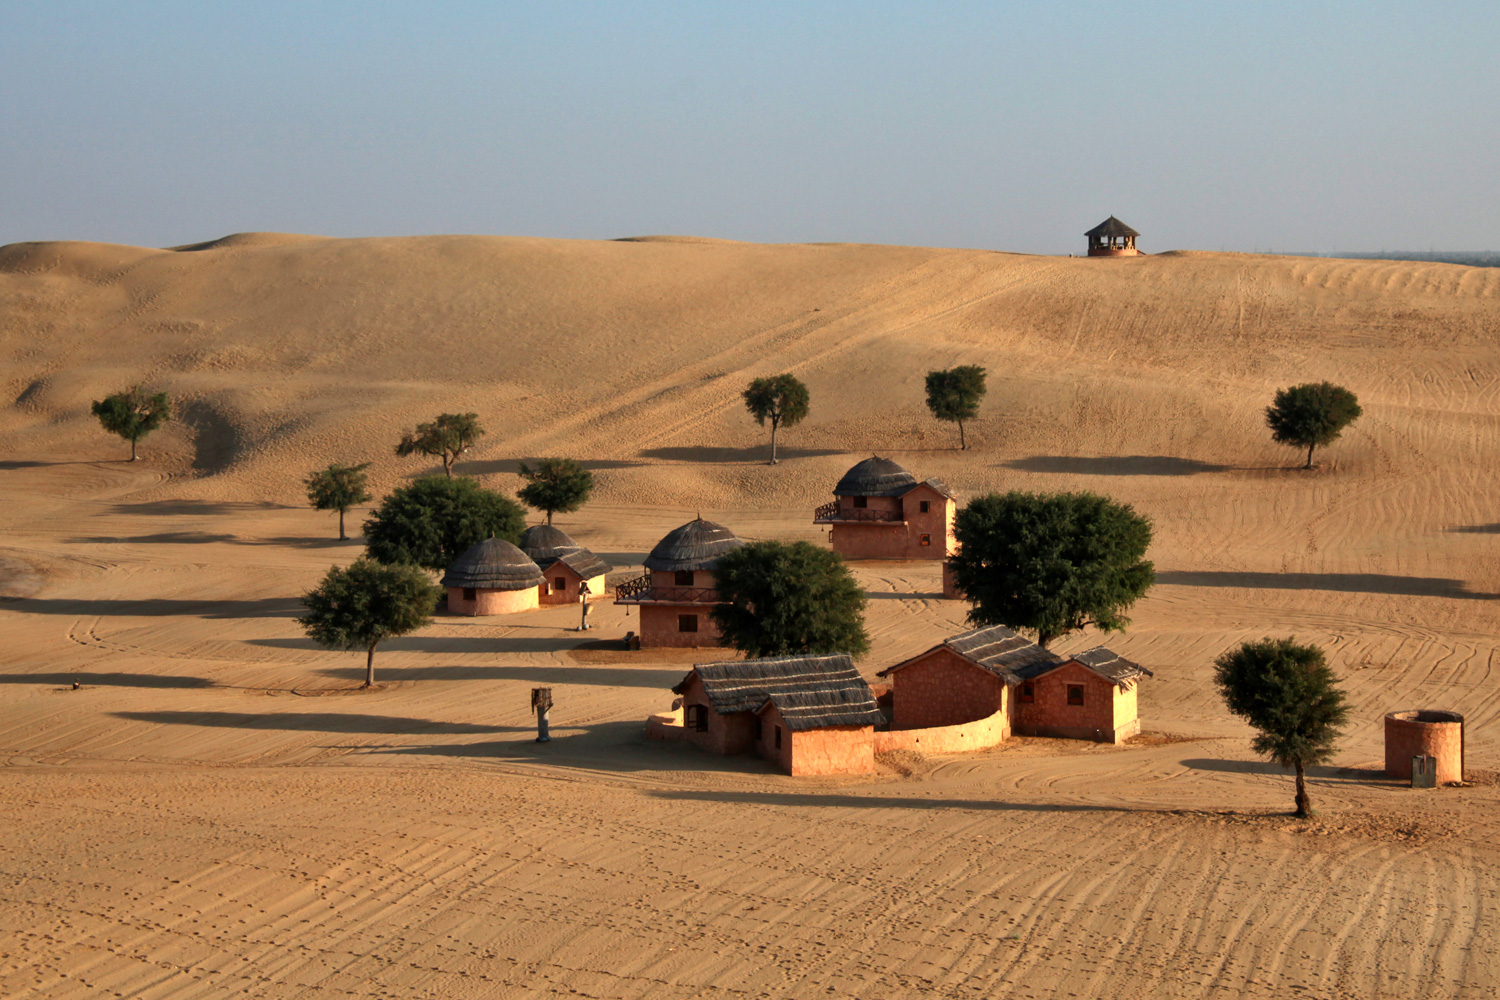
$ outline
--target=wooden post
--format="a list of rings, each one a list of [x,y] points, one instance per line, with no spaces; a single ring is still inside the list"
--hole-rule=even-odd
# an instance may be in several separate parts
[[[590,608],[589,599],[591,593],[591,589],[586,580],[580,582],[579,591],[579,598],[581,606],[581,616],[580,631],[587,630],[590,628],[588,620]]]
[[[548,687],[532,688],[531,697],[531,705],[533,712],[537,715],[538,731],[536,742],[541,743],[550,742],[549,727],[549,713],[553,704],[552,697],[552,689]]]

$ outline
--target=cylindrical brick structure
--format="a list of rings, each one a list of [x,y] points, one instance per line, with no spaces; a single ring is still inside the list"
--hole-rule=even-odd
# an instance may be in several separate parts
[[[1410,780],[1412,773],[1412,756],[1423,755],[1436,758],[1437,783],[1441,784],[1463,781],[1463,759],[1464,745],[1463,716],[1456,712],[1429,710],[1391,712],[1385,716],[1385,768],[1388,778]]]

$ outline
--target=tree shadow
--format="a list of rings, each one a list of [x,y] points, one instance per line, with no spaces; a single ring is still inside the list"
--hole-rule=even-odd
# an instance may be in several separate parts
[[[581,634],[567,636],[458,636],[412,635],[388,639],[380,643],[378,652],[407,652],[456,654],[555,653],[564,652],[590,644],[596,640],[581,638]],[[261,647],[310,651],[324,649],[308,638],[257,638],[242,640],[247,644]]]
[[[417,735],[426,733],[450,735],[473,734],[479,735],[527,731],[519,727],[450,722],[358,713],[316,712],[282,712],[156,711],[123,711],[110,714],[116,718],[162,725],[186,725],[199,727],[322,732],[362,733],[386,735]]]
[[[297,536],[279,536],[259,538],[247,538],[232,534],[197,531],[178,531],[129,536],[78,536],[66,539],[67,543],[78,544],[199,544],[220,543],[253,546],[267,546],[290,547],[310,549],[361,546],[365,543],[363,538],[357,535],[342,541],[336,538]]]
[[[101,459],[89,461],[76,460],[64,461],[16,460],[8,460],[0,461],[0,471],[7,471],[43,467],[54,467],[80,465],[129,464],[128,459]]]
[[[919,810],[955,809],[1006,812],[1086,813],[1141,813],[1160,812],[1164,810],[1067,803],[1024,803],[988,800],[915,798],[884,795],[861,795],[779,792],[741,792],[685,790],[659,790],[646,793],[657,798],[678,801],[724,802],[798,807],[809,806],[829,808],[899,808]]]
[[[1113,456],[1091,457],[1038,455],[1001,463],[1002,467],[1037,473],[1119,476],[1183,476],[1214,472],[1233,471],[1236,467],[1170,456]]]
[[[1454,526],[1447,527],[1443,530],[1448,533],[1481,534],[1500,534],[1500,523]]]
[[[1326,574],[1196,571],[1163,571],[1157,573],[1156,583],[1166,585],[1258,589],[1315,590],[1338,592],[1383,594],[1398,596],[1428,596],[1473,600],[1491,600],[1500,595],[1469,591],[1466,584],[1456,579],[1396,576],[1381,574]]]
[[[8,601],[9,609],[20,613],[107,617],[195,617],[207,619],[290,618],[303,613],[299,598],[277,597],[251,600],[195,600],[149,599],[132,600],[92,599],[24,598]]]
[[[865,592],[866,598],[876,600],[940,600],[945,598],[941,592],[917,592],[907,593],[885,592]]]
[[[487,460],[461,461],[454,468],[455,475],[481,475],[499,473],[507,473],[518,474],[520,463],[524,462],[533,467],[542,457],[517,457]],[[573,459],[583,468],[590,471],[609,470],[636,467],[644,463],[628,460],[595,460]],[[541,456],[545,457],[567,457],[565,456]],[[441,472],[441,465],[436,468]]]
[[[164,675],[118,672],[106,673],[94,673],[81,670],[74,672],[56,672],[13,674],[0,674],[0,684],[37,684],[70,687],[76,681],[84,688],[100,686],[154,688],[207,688],[220,686],[205,678],[183,675]]]
[[[768,440],[765,444],[742,448],[712,447],[667,447],[644,450],[640,453],[645,457],[671,461],[702,463],[721,463],[754,462],[767,465],[770,458],[770,445]],[[777,446],[777,460],[817,457],[845,454],[841,449],[802,449]]]
[[[1179,761],[1180,765],[1196,770],[1235,774],[1289,776],[1294,775],[1293,771],[1266,760],[1235,760],[1212,758],[1192,758]],[[1307,776],[1323,782],[1401,783],[1395,780],[1387,778],[1383,769],[1323,766],[1306,767]]]
[[[219,502],[200,500],[182,499],[115,504],[108,512],[114,514],[160,516],[194,515],[214,515],[257,511],[301,509],[268,502]]]
[[[594,686],[654,688],[666,692],[684,677],[683,669],[658,669],[590,666],[581,664],[563,666],[527,665],[443,665],[412,667],[382,667],[376,656],[377,681],[522,681],[545,685],[561,685],[572,684]],[[317,671],[324,676],[361,682],[365,675],[364,666],[348,666]]]

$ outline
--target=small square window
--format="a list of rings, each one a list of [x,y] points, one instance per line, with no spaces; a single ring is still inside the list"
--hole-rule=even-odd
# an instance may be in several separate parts
[[[694,583],[694,574],[692,570],[680,570],[675,572],[674,580],[676,586],[684,586],[691,587]]]
[[[920,513],[930,513],[930,501],[926,500],[919,501],[919,509]]]
[[[922,534],[920,537],[920,546],[931,546],[931,534]]]
[[[567,590],[566,578],[560,577],[554,578],[554,592],[563,592]]]
[[[476,588],[463,588],[462,593],[462,599],[466,601],[475,601],[477,598],[477,593]]]
[[[853,506],[856,508],[867,508],[868,504],[868,498],[863,496],[857,496],[853,498]]]
[[[1023,682],[1020,688],[1018,700],[1024,703],[1033,703],[1035,699],[1034,685],[1030,682]]]
[[[1071,706],[1080,706],[1084,705],[1084,685],[1069,684],[1067,687],[1067,704]]]
[[[697,633],[699,630],[699,616],[696,614],[683,614],[678,616],[680,633]]]

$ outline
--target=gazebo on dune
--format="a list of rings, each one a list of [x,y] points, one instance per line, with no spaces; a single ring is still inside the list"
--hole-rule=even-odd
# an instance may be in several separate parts
[[[469,548],[450,567],[440,583],[448,590],[448,609],[451,614],[481,616],[510,613],[538,608],[540,588],[546,584],[542,572],[535,562],[510,542],[492,537]]]
[[[745,544],[726,527],[698,518],[668,533],[643,561],[648,573],[617,587],[615,604],[639,607],[641,647],[690,647],[719,645],[720,635],[708,612],[720,602],[713,570],[721,556]]]
[[[605,579],[611,567],[592,552],[578,544],[561,529],[545,524],[529,527],[521,536],[520,549],[541,571],[545,579],[538,592],[541,604],[559,604],[578,602],[580,584],[587,583],[592,599],[604,596]]]
[[[1136,239],[1141,234],[1112,215],[1103,222],[1085,233],[1088,240],[1088,248],[1087,255],[1091,257],[1101,256],[1110,257],[1139,255],[1140,251],[1136,248]]]

